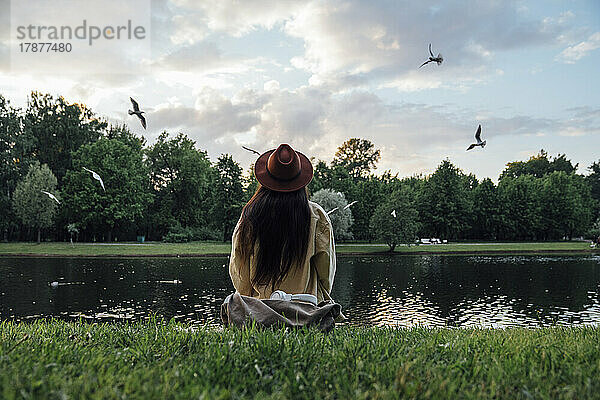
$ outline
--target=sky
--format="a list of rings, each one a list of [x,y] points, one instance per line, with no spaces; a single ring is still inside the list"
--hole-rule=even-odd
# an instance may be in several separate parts
[[[508,161],[525,160],[543,148],[552,156],[565,153],[586,174],[586,168],[600,157],[600,1],[588,1],[339,1],[249,0],[243,1],[147,0],[150,23],[149,50],[142,55],[125,45],[112,48],[92,47],[94,70],[83,64],[83,57],[59,60],[46,70],[27,65],[10,68],[11,5],[10,0],[0,0],[0,93],[18,107],[26,107],[27,97],[32,90],[64,96],[70,102],[83,103],[113,124],[125,123],[137,134],[143,134],[151,145],[161,132],[185,133],[215,161],[220,154],[229,153],[246,169],[256,157],[241,148],[242,144],[264,152],[285,142],[310,157],[330,162],[340,144],[352,137],[366,138],[382,151],[376,174],[388,170],[402,177],[431,173],[446,157],[465,172],[496,180]],[[134,117],[127,115],[132,95],[146,112],[148,128],[145,132]],[[479,123],[488,146],[466,152]],[[443,53],[444,63],[419,66],[427,59],[430,42],[435,53]],[[98,13],[81,0],[76,15]],[[29,3],[19,2],[28,14],[46,16],[41,10],[27,9]]]

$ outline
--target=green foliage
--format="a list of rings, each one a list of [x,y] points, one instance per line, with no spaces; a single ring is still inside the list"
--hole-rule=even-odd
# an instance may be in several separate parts
[[[205,226],[197,227],[183,227],[178,222],[169,229],[167,234],[163,237],[163,241],[169,243],[185,243],[195,241],[213,241],[222,239],[221,235],[212,227]]]
[[[248,202],[256,192],[258,188],[258,182],[254,173],[254,164],[251,164],[248,170],[248,177],[244,181],[244,203]]]
[[[522,175],[531,175],[540,178],[555,171],[563,171],[569,174],[575,173],[578,166],[578,164],[573,165],[571,161],[566,159],[566,155],[560,154],[551,160],[548,157],[547,152],[542,149],[538,155],[531,156],[528,161],[517,161],[507,163],[507,168],[500,174],[500,180],[508,177],[515,178]]]
[[[415,195],[410,187],[407,185],[396,190],[381,204],[376,208],[371,220],[371,229],[373,230],[375,238],[382,241],[388,245],[392,252],[397,245],[402,243],[409,244],[414,242],[417,237],[417,233],[419,229],[418,217],[418,213],[415,206]],[[391,215],[394,212],[396,216]]]
[[[228,154],[224,154],[219,157],[215,167],[217,173],[216,178],[216,183],[214,188],[214,192],[212,212],[213,220],[218,228],[222,233],[223,242],[231,239],[236,224],[239,218],[244,202],[244,192],[243,185],[242,170],[239,164],[233,160],[232,156]]]
[[[57,210],[58,204],[46,194],[42,193],[42,190],[54,194],[60,201],[60,197],[56,190],[57,184],[57,180],[50,169],[46,164],[40,166],[32,163],[27,174],[23,180],[18,183],[13,196],[12,202],[15,213],[25,226],[38,230],[38,243],[40,240],[40,230],[51,226]]]
[[[68,102],[64,98],[33,92],[24,111],[14,108],[0,94],[0,239],[13,239],[26,236],[28,225],[15,215],[14,194],[18,182],[23,180],[32,164],[47,164],[57,177],[58,189],[65,199],[66,207],[60,207],[52,231],[54,239],[63,240],[70,235],[64,228],[75,223],[84,239],[109,238],[113,232],[123,238],[143,233],[150,240],[159,240],[167,236],[197,240],[204,237],[228,240],[244,203],[254,194],[258,185],[251,168],[246,179],[242,178],[240,166],[227,154],[212,165],[206,151],[197,148],[193,140],[182,133],[172,136],[164,131],[152,146],[147,147],[145,139],[135,135],[125,126],[109,126],[84,105]],[[551,157],[543,150],[526,161],[509,162],[501,175],[498,187],[489,179],[478,182],[475,176],[465,174],[448,160],[444,160],[430,177],[416,176],[400,180],[387,171],[377,177],[373,173],[380,158],[380,151],[368,140],[353,137],[339,147],[330,165],[321,160],[312,160],[315,174],[308,190],[315,194],[323,189],[342,193],[348,202],[359,200],[351,209],[351,229],[337,227],[337,237],[371,241],[376,236],[371,223],[374,210],[399,189],[409,187],[414,194],[421,235],[453,239],[528,239],[551,240],[587,234],[592,223],[600,217],[600,160],[588,167],[590,174],[584,178],[576,174],[577,166],[563,154]],[[97,171],[105,180],[107,192],[103,192],[82,165]],[[338,214],[334,213],[332,219],[335,227]]]
[[[540,181],[531,175],[522,175],[516,178],[507,177],[501,180],[498,186],[498,193],[502,210],[503,220],[503,237],[507,238],[526,239],[536,239],[541,225],[541,212],[542,208],[541,199],[539,195],[541,188]]]
[[[110,240],[114,229],[133,224],[141,220],[152,200],[148,169],[144,163],[141,148],[128,145],[117,139],[110,139],[102,138],[96,142],[81,146],[73,155],[73,170],[68,171],[65,177],[63,191],[68,220],[77,223],[82,229],[94,232],[107,232],[106,240]],[[84,167],[94,171],[104,180],[105,192],[100,185]]]
[[[470,227],[469,221],[473,206],[470,190],[473,183],[472,177],[468,176],[446,159],[441,163],[433,174],[425,180],[417,199],[417,206],[422,224],[422,231],[425,236],[431,236],[446,239],[454,239],[463,236]]]
[[[374,144],[367,139],[351,138],[342,144],[337,151],[332,162],[332,167],[343,167],[352,178],[367,177],[375,167],[380,158],[380,150],[374,148]]]
[[[96,118],[91,110],[84,105],[75,103],[70,104],[62,97],[55,98],[51,95],[32,92],[30,96],[24,118],[24,132],[35,139],[34,151],[39,162],[48,165],[55,174],[60,184],[68,169],[72,168],[72,154],[83,145],[96,141],[107,126],[106,122],[101,121]]]
[[[325,161],[320,160],[316,161],[313,157],[311,161],[313,165],[313,178],[308,187],[310,193],[315,193],[320,190],[326,188],[332,188],[331,175],[331,169],[327,165]]]
[[[542,222],[544,239],[560,239],[564,237],[570,238],[585,233],[592,223],[592,213],[590,189],[585,183],[583,177],[561,171],[548,174],[541,181]]]
[[[502,222],[500,210],[500,205],[496,186],[488,177],[473,189],[473,216],[472,237],[484,239],[497,239]]]
[[[591,227],[585,234],[585,238],[588,239],[593,240],[595,243],[600,236],[600,218],[598,218]]]
[[[590,193],[592,198],[594,202],[594,214],[595,218],[600,218],[600,160],[591,164],[588,169],[590,173],[585,179],[590,188]]]
[[[150,209],[150,237],[161,238],[166,234],[169,228],[177,222],[183,226],[188,227],[207,225],[210,221],[209,215],[212,184],[215,178],[210,161],[206,152],[196,149],[194,141],[181,133],[172,138],[164,131],[158,138],[156,142],[146,150],[147,164],[150,170],[151,183],[155,195],[154,202]]]
[[[29,169],[31,161],[31,155],[33,147],[33,141],[21,132],[21,118],[19,114],[19,110],[11,107],[9,102],[0,94],[0,230],[6,240],[9,235],[9,230],[13,230],[18,227],[14,213],[11,204],[11,199],[18,181],[22,179]]]
[[[353,223],[353,217],[351,208],[344,209],[348,204],[344,194],[330,189],[321,189],[312,196],[311,200],[320,205],[327,212],[337,207],[337,210],[333,212],[329,215],[334,231],[334,236],[336,240],[349,240],[353,238],[352,232],[349,230]]]

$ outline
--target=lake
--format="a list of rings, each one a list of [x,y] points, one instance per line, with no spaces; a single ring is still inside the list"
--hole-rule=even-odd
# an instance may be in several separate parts
[[[600,324],[600,255],[554,256],[497,256],[416,255],[408,256],[340,257],[332,296],[343,308],[349,324],[401,326],[417,326],[496,327]],[[170,319],[215,325],[219,324],[219,309],[223,299],[234,290],[228,275],[227,258],[0,258],[0,319],[22,320],[52,316],[64,319],[84,318],[94,320],[146,319],[154,314]]]

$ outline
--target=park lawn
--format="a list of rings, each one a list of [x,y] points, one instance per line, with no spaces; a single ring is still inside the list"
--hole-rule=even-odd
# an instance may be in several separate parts
[[[94,256],[176,256],[229,255],[231,250],[231,243],[214,242],[169,243],[157,242],[148,242],[144,244],[132,243],[75,243],[72,247],[69,243],[61,242],[44,242],[40,244],[24,242],[0,243],[0,256],[17,255]],[[510,243],[455,243],[439,245],[398,246],[393,254],[434,253],[457,253],[462,254],[495,253],[570,252],[588,253],[600,250],[590,249],[589,242],[574,241],[568,242]],[[384,253],[388,251],[388,246],[381,244],[364,244],[337,244],[336,251],[340,254],[361,254]]]
[[[135,243],[76,243],[72,246],[70,243],[60,242],[43,242],[39,244],[35,243],[22,242],[0,243],[0,255],[20,254],[21,255],[54,255],[77,256],[105,256],[114,255],[118,256],[137,255],[173,255],[171,256],[194,254],[198,255],[213,254],[223,254],[229,255],[231,248],[230,243],[216,242],[165,243],[161,242],[148,242],[143,244]]]
[[[210,399],[331,399],[446,398],[575,399],[598,398],[600,391],[600,327],[558,327],[534,329],[517,328],[492,330],[478,329],[338,327],[329,335],[310,330],[301,331],[200,328],[173,322],[89,323],[38,320],[24,323],[5,322],[0,323],[0,399],[20,398],[175,399],[205,398]]]

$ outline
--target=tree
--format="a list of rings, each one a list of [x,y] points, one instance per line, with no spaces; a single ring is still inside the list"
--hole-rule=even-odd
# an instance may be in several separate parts
[[[345,168],[351,177],[356,178],[366,178],[371,172],[371,170],[376,168],[376,164],[380,159],[380,150],[374,148],[373,143],[365,139],[351,138],[342,144],[338,149],[332,161],[332,167],[340,166]]]
[[[542,231],[544,235],[543,239],[560,239],[564,237],[571,238],[576,234],[584,234],[591,224],[592,220],[591,198],[589,186],[585,182],[583,177],[561,171],[555,171],[545,176],[541,181],[541,206],[542,215],[541,219]]]
[[[533,176],[526,174],[516,178],[506,177],[499,182],[498,189],[498,195],[500,203],[503,222],[502,227],[502,234],[505,239],[535,239],[540,236],[541,218],[541,195],[540,181]]]
[[[329,215],[334,231],[334,237],[338,240],[349,240],[353,238],[352,232],[349,230],[353,223],[352,208],[343,209],[348,205],[348,203],[343,193],[328,189],[322,189],[314,193],[311,200],[320,205],[327,212],[336,208],[338,209]]]
[[[158,138],[154,145],[146,150],[147,164],[150,170],[152,186],[155,194],[155,200],[151,208],[152,222],[154,229],[154,235],[162,238],[167,232],[169,227],[178,223],[184,227],[198,227],[208,225],[209,221],[211,190],[211,185],[214,180],[214,171],[206,152],[195,148],[195,142],[182,133],[172,138],[164,131]]]
[[[469,221],[472,214],[472,202],[470,190],[473,183],[472,178],[466,175],[446,159],[441,163],[433,174],[425,181],[417,198],[417,206],[421,220],[424,235],[429,236],[441,237],[445,239],[452,239],[461,237],[470,227]]]
[[[398,244],[405,243],[409,244],[414,242],[417,237],[417,233],[419,229],[418,216],[414,201],[415,195],[410,186],[404,186],[395,191],[381,204],[376,208],[371,220],[371,228],[374,233],[375,238],[382,241],[388,245],[390,251],[393,251]],[[393,211],[396,216],[392,215]]]
[[[497,239],[501,221],[501,217],[497,189],[492,180],[486,177],[473,191],[473,217],[472,234],[474,238],[483,239]]]
[[[37,230],[37,242],[40,243],[41,237],[41,229],[51,226],[57,210],[57,203],[46,194],[42,193],[42,190],[54,194],[60,201],[60,197],[56,191],[57,179],[47,165],[31,164],[29,171],[23,180],[18,183],[13,196],[13,207],[18,218],[22,221],[24,225]]]
[[[248,177],[244,181],[244,203],[248,202],[256,192],[258,188],[258,181],[256,178],[254,171],[254,164],[250,164],[248,171]]]
[[[18,182],[24,178],[28,171],[33,159],[33,140],[22,132],[21,127],[22,120],[18,109],[11,107],[10,102],[0,95],[0,231],[4,240],[8,240],[11,232],[18,227],[13,209],[11,206],[12,196]]]
[[[522,175],[530,175],[541,178],[547,174],[556,171],[563,171],[568,174],[575,173],[578,166],[578,164],[573,165],[571,161],[566,158],[566,155],[560,154],[552,159],[549,159],[547,152],[542,149],[538,154],[530,157],[528,161],[521,161],[509,162],[500,176],[500,180],[506,177],[510,177],[515,178]]]
[[[600,217],[600,160],[591,164],[588,168],[590,174],[585,178],[590,188],[590,192],[591,196],[594,201],[594,213],[595,219]]]
[[[213,200],[213,220],[222,232],[223,242],[227,241],[231,239],[233,231],[241,212],[244,202],[244,195],[242,174],[242,170],[239,164],[233,160],[232,156],[228,154],[222,154],[218,159],[215,168],[217,172],[216,182]]]
[[[91,110],[84,105],[75,103],[70,104],[62,97],[54,98],[48,94],[42,94],[32,91],[24,119],[24,130],[26,134],[35,138],[35,153],[40,163],[48,164],[60,183],[68,170],[72,165],[72,155],[80,146],[96,141],[101,135],[102,130],[106,128],[107,124],[97,119]]]
[[[310,193],[315,193],[320,190],[326,188],[331,188],[331,177],[332,171],[327,165],[325,161],[319,160],[315,163],[314,157],[311,160],[314,166],[313,178],[308,186]]]
[[[63,196],[69,222],[78,224],[78,226],[92,234],[105,235],[106,240],[111,242],[114,229],[128,232],[138,224],[152,200],[153,195],[150,191],[149,172],[147,167],[144,163],[142,148],[128,145],[117,139],[102,138],[96,142],[84,145],[73,154],[73,169],[68,171],[64,179]],[[106,191],[100,185],[84,167],[96,172],[102,178]]]

